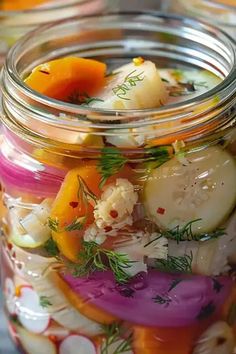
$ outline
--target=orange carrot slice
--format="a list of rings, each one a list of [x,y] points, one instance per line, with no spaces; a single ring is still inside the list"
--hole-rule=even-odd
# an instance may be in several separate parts
[[[1,9],[6,11],[23,10],[33,8],[44,3],[48,1],[46,0],[4,0],[1,5]]]
[[[93,206],[88,198],[86,200],[86,191],[85,194],[83,188],[87,188],[92,193],[98,197],[101,193],[99,186],[100,176],[94,163],[83,163],[80,167],[70,170],[66,176],[58,194],[53,204],[50,219],[58,222],[57,231],[52,231],[52,236],[61,252],[70,260],[74,262],[78,262],[78,255],[81,248],[81,242],[84,231],[84,228],[68,231],[68,227],[79,218],[86,217],[86,221],[84,225],[85,226],[93,222]]]
[[[204,126],[205,127],[200,127],[192,128],[192,130],[185,132],[175,133],[168,135],[165,137],[156,138],[148,142],[149,147],[150,146],[158,146],[171,144],[176,141],[179,140],[186,140],[197,135],[203,134],[216,128],[218,123],[214,122],[209,122],[209,123]]]
[[[134,340],[133,347],[135,354],[152,354],[156,353],[161,354],[191,354],[193,347],[194,343],[201,334],[207,327],[210,323],[204,323],[187,327],[173,328],[156,328],[138,327],[134,327]]]
[[[87,96],[90,97],[103,87],[105,80],[106,65],[103,63],[95,60],[75,57],[67,57],[65,58],[57,59],[40,65],[33,69],[32,73],[25,79],[25,83],[34,90],[49,97],[67,102],[77,103],[81,103]]]
[[[93,223],[94,219],[93,212],[95,203],[91,195],[94,195],[95,198],[99,198],[102,192],[102,191],[99,187],[101,176],[97,170],[96,161],[83,161],[80,166],[69,171],[66,176],[63,182],[56,198],[53,204],[50,217],[51,217],[51,221],[56,221],[58,224],[56,230],[52,230],[52,236],[62,254],[70,260],[74,262],[78,262],[78,255],[81,248],[82,237],[87,226]],[[121,171],[107,180],[107,184],[112,183],[117,178],[127,178],[131,181],[132,171],[127,165]],[[83,227],[75,229],[71,226],[82,218],[81,222],[84,220]]]

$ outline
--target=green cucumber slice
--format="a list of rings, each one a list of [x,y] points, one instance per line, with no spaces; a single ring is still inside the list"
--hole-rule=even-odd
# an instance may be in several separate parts
[[[202,150],[188,153],[186,157],[188,164],[184,165],[175,157],[161,166],[153,170],[148,177],[144,189],[144,203],[148,216],[162,229],[170,229],[178,225],[183,226],[188,222],[198,219],[202,219],[193,224],[193,233],[199,233],[210,232],[220,225],[227,217],[235,206],[236,200],[236,164],[234,159],[229,153],[217,146]]]

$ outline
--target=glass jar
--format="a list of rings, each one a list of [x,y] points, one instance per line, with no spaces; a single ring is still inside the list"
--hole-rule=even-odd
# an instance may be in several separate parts
[[[113,10],[116,8],[117,2],[116,0],[66,0],[68,1],[60,0],[54,0],[46,1],[42,2],[39,6],[33,8],[22,10],[0,10],[0,22],[1,26],[0,45],[0,63],[1,65],[9,48],[17,39],[36,27],[46,23],[50,23],[55,21],[73,17],[78,15],[83,16],[99,13],[104,13],[107,9]],[[0,6],[3,7],[4,3]]]
[[[232,353],[234,346],[236,288],[234,282],[236,256],[235,217],[236,187],[235,143],[236,101],[235,68],[236,53],[230,39],[218,29],[196,21],[172,16],[133,13],[64,21],[56,25],[42,28],[22,39],[10,50],[2,76],[3,138],[1,145],[0,167],[5,213],[3,218],[2,283],[11,335],[22,352],[36,354],[38,349],[46,353],[128,353],[143,354],[166,353],[171,354]],[[156,109],[132,110],[109,110],[89,108],[48,98],[27,87],[22,79],[39,63],[71,54],[105,61],[110,70],[138,56],[150,59],[160,67],[180,69],[204,69],[219,78],[220,83],[210,90],[196,97]]]
[[[234,38],[236,34],[236,4],[234,0],[192,0],[188,1],[180,0],[170,0],[169,3],[171,11],[176,12],[183,15],[197,17],[202,20],[204,20],[214,24],[214,25],[219,27],[228,33]]]

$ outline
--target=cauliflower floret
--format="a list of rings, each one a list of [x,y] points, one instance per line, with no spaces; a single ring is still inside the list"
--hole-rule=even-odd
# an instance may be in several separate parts
[[[147,264],[144,263],[144,261],[134,261],[129,267],[125,268],[126,273],[127,273],[131,276],[135,276],[137,274],[141,272],[147,272]]]
[[[150,234],[143,231],[138,231],[136,234],[131,236],[130,239],[123,243],[123,244],[118,242],[115,251],[117,253],[126,254],[129,259],[134,262],[126,271],[132,276],[142,271],[147,271],[147,263],[150,263],[144,258],[167,259],[168,251],[168,240],[164,237],[158,238],[158,233],[152,233]]]
[[[163,259],[167,259],[168,253],[168,239],[164,237],[163,236],[158,238],[158,234],[157,233],[153,233],[149,235],[149,242],[145,242],[147,243],[144,245],[143,244],[144,249],[144,253],[148,258]]]
[[[129,258],[133,260],[140,260],[144,257],[159,259],[167,259],[168,253],[168,239],[162,236],[161,236],[157,233],[150,233],[143,231],[137,231],[135,234],[130,236],[130,238],[123,242],[118,240],[115,244],[116,248],[119,252],[128,254]]]
[[[83,237],[85,242],[91,242],[93,241],[100,245],[100,244],[104,243],[106,239],[106,236],[103,230],[101,233],[101,230],[94,224],[92,224],[86,229]]]
[[[116,180],[115,184],[108,185],[105,189],[102,195],[100,200],[98,201],[94,211],[95,222],[97,226],[101,229],[112,228],[116,229],[120,229],[127,225],[132,225],[133,222],[131,214],[132,214],[134,206],[138,199],[138,195],[134,190],[134,186],[126,179],[120,178]]]

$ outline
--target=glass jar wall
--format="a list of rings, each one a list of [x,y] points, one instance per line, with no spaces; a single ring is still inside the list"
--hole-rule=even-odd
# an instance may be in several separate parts
[[[191,20],[162,15],[154,16],[137,13],[63,22],[54,27],[46,27],[23,39],[10,50],[2,78],[4,135],[1,145],[0,166],[5,214],[3,219],[2,280],[10,332],[18,347],[23,353],[38,354],[37,348],[46,353],[108,353],[163,354],[232,353],[235,346],[235,280],[236,245],[235,241],[236,165],[235,123],[236,119],[235,50],[229,39],[217,29]],[[181,101],[174,102],[178,95],[174,89],[171,104],[156,109],[126,110],[96,109],[50,99],[30,89],[22,80],[37,64],[72,54],[106,62],[110,75],[114,68],[140,56],[156,63],[160,69],[175,70],[175,75],[190,71],[198,76],[204,71],[206,82],[189,81],[181,84],[193,86],[196,94],[192,97],[188,91]],[[206,87],[205,92],[197,91],[198,85]],[[214,83],[209,90],[209,83],[214,77]]]
[[[235,38],[236,32],[236,4],[234,0],[192,0],[188,1],[180,0],[170,0],[169,3],[171,11],[176,12],[183,15],[196,17],[202,20],[212,23],[225,31],[233,37],[231,38]]]
[[[0,63],[1,65],[9,48],[17,39],[31,30],[38,26],[46,23],[50,23],[55,21],[73,17],[78,15],[83,16],[99,13],[103,13],[108,10],[114,10],[117,4],[117,0],[56,0],[20,1],[2,0],[0,7],[0,22],[1,26],[0,43]]]

